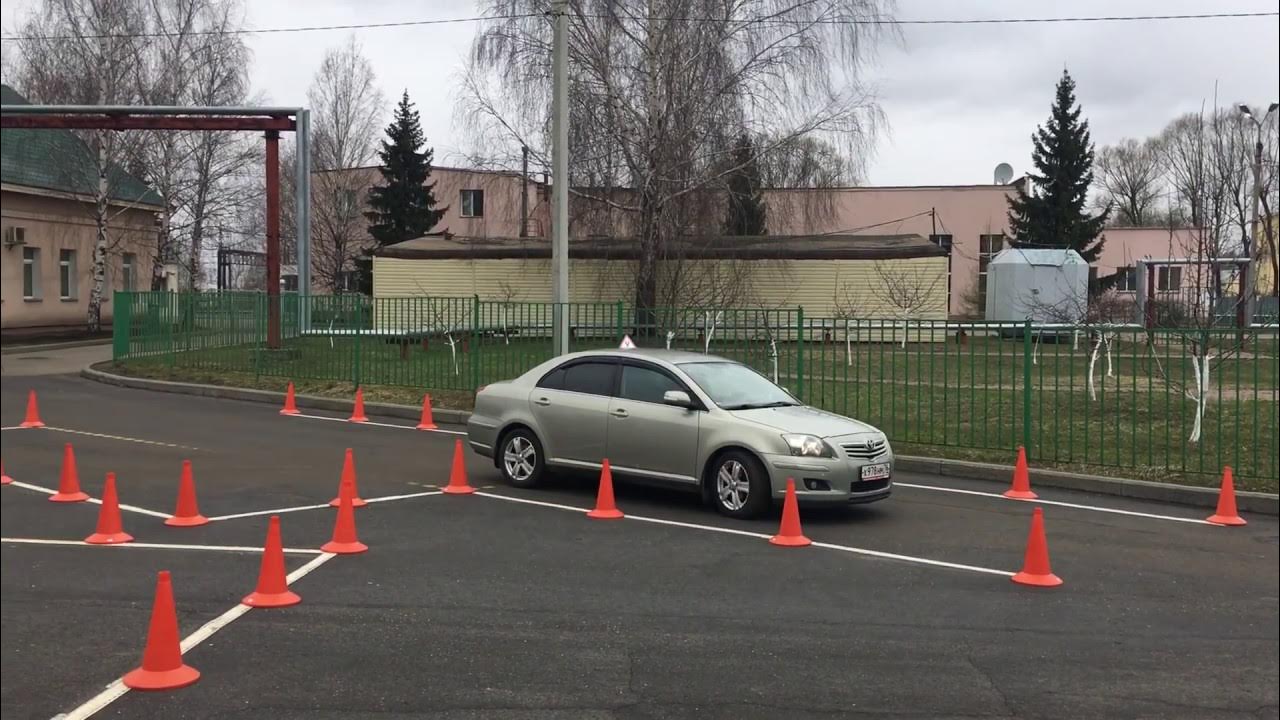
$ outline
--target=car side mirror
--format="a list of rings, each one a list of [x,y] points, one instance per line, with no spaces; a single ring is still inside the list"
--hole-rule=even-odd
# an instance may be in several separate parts
[[[663,396],[663,404],[689,409],[694,409],[694,404],[688,393],[677,390],[675,391],[666,391]]]

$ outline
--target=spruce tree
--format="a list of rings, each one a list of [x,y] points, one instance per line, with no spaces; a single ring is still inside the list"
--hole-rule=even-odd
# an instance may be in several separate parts
[[[423,148],[425,141],[418,114],[406,91],[396,109],[379,152],[382,183],[371,188],[368,195],[369,211],[364,214],[369,222],[368,232],[380,246],[419,237],[427,233],[442,217],[446,208],[436,208],[437,201],[433,194],[434,182],[429,182],[433,157],[433,148]]]
[[[730,172],[727,181],[728,205],[724,228],[726,235],[745,236],[757,236],[766,234],[766,220],[767,210],[761,191],[760,171],[755,158],[755,151],[752,141],[744,133],[734,146],[731,162],[736,169]]]
[[[1097,260],[1103,245],[1101,234],[1110,211],[1109,207],[1096,217],[1086,212],[1089,190],[1093,180],[1094,151],[1087,120],[1081,120],[1081,110],[1075,98],[1075,83],[1065,70],[1057,85],[1055,99],[1047,125],[1039,126],[1033,136],[1033,161],[1036,171],[1029,176],[1037,191],[1031,196],[1021,190],[1009,200],[1009,224],[1015,246],[1031,248],[1067,248],[1076,250],[1090,265]]]

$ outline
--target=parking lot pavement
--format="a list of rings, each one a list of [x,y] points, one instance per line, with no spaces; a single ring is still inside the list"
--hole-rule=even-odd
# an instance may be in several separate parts
[[[1168,519],[1199,517],[1192,509],[1062,492],[1044,492],[1045,499],[1090,507],[1044,505],[1054,569],[1067,583],[1050,591],[1015,586],[1002,574],[1019,568],[1032,505],[945,489],[999,492],[988,484],[908,475],[889,501],[866,507],[802,513],[806,535],[830,546],[784,551],[759,538],[776,530],[777,517],[739,523],[706,511],[692,495],[618,484],[618,503],[631,519],[597,523],[581,516],[595,498],[593,478],[565,477],[533,492],[502,486],[490,463],[468,453],[468,473],[486,496],[424,496],[374,504],[356,513],[366,555],[335,558],[294,585],[305,601],[294,609],[248,612],[187,654],[205,676],[192,688],[161,694],[127,693],[98,717],[446,718],[1113,717],[1210,718],[1276,717],[1279,673],[1276,520],[1251,516],[1247,528],[1226,529]],[[202,511],[211,517],[313,505],[333,497],[344,447],[354,447],[362,497],[417,494],[446,481],[455,435],[278,416],[270,406],[132,391],[58,376],[4,381],[0,418],[7,427],[20,421],[28,383],[39,391],[44,420],[60,430],[4,431],[5,468],[19,480],[53,488],[64,441],[74,442],[83,485],[95,495],[108,468],[119,473],[121,501],[164,513],[172,509],[181,459],[193,460]],[[139,660],[156,569],[172,569],[184,633],[233,606],[254,583],[259,556],[246,552],[3,544],[3,717],[45,718],[73,709]],[[5,538],[78,539],[91,532],[97,506],[56,506],[28,489],[5,487],[1,519]],[[259,514],[177,531],[142,513],[125,512],[125,527],[142,542],[260,547],[267,518]],[[286,546],[312,549],[329,538],[333,510],[282,513]],[[1141,515],[1110,514],[1089,507],[1121,509]],[[308,558],[291,554],[291,569]]]

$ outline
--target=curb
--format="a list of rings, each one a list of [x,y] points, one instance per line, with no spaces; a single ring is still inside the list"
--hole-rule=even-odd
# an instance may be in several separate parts
[[[1030,473],[1032,486],[1064,489],[1212,509],[1216,507],[1219,493],[1218,489],[1039,469],[1032,467]],[[1012,466],[913,456],[896,456],[895,469],[912,473],[929,474],[995,482],[1007,484],[1011,476]],[[1280,515],[1280,496],[1260,492],[1236,491],[1237,505],[1240,511],[1272,516]]]
[[[1031,468],[1031,477],[1033,486],[1047,487],[1205,508],[1216,508],[1218,496],[1217,489]],[[282,405],[285,393],[269,391],[128,377],[86,367],[80,373],[81,377],[106,384],[129,388]],[[913,473],[946,476],[1005,484],[1009,482],[1012,466],[916,456],[897,456],[894,461],[897,470]],[[1280,496],[1260,492],[1237,491],[1237,504],[1240,511],[1271,516],[1280,515]],[[299,394],[295,397],[298,407],[347,413],[353,406],[352,401]],[[417,421],[422,408],[397,404],[365,402],[366,411],[372,414]],[[435,408],[433,414],[435,421],[447,424],[464,425],[470,416],[470,412]]]
[[[85,367],[80,372],[81,377],[98,382],[120,387],[224,399],[230,399],[283,406],[285,394],[280,392],[192,383],[186,383],[130,377],[98,370],[92,367]],[[421,407],[387,403],[365,402],[366,413],[418,421],[421,416]],[[353,406],[352,401],[333,398],[296,394],[295,400],[299,408],[343,412],[349,412]],[[468,412],[445,409],[433,409],[433,418],[437,423],[463,425],[470,416]]]
[[[21,345],[11,345],[7,347],[0,347],[0,355],[33,353],[102,345],[108,345],[112,343],[112,338],[100,338],[71,341]]]

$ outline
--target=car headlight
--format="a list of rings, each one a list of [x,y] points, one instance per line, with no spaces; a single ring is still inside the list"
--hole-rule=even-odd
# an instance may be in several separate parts
[[[801,434],[786,434],[781,437],[787,444],[793,456],[815,457],[834,458],[834,450],[821,439],[813,435]]]

